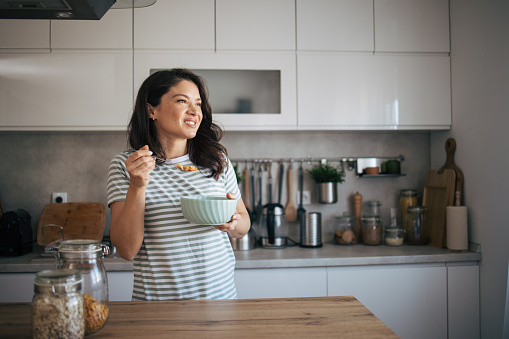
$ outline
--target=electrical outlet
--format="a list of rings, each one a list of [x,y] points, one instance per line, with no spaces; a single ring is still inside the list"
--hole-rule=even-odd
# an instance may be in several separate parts
[[[53,192],[52,195],[52,203],[63,203],[67,202],[67,193],[65,192]]]
[[[302,195],[303,205],[310,205],[311,203],[311,195],[310,191],[306,190],[304,190]],[[300,204],[300,192],[301,191],[297,190],[297,203]]]

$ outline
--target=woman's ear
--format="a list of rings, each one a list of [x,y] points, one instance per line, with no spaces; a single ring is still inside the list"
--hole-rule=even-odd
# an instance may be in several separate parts
[[[156,118],[153,107],[149,104],[147,102],[147,105],[148,117],[153,120],[157,119]]]

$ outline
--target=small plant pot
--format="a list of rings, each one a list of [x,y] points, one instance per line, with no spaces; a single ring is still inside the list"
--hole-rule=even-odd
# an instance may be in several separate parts
[[[319,203],[324,204],[331,204],[336,203],[338,199],[337,190],[337,182],[329,182],[325,183],[318,183],[319,199]]]

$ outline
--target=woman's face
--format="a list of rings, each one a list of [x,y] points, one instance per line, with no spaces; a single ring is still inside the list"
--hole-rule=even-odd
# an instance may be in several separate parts
[[[184,139],[187,140],[195,137],[203,117],[201,109],[201,98],[198,88],[193,82],[186,80],[182,80],[171,88],[166,94],[162,96],[160,104],[154,107],[149,104],[149,117],[155,121],[159,137],[168,140]]]

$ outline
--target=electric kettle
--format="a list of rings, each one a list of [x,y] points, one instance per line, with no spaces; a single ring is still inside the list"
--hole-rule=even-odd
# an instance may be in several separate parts
[[[283,248],[287,247],[288,241],[288,225],[285,216],[284,207],[280,204],[274,203],[270,203],[263,206],[261,217],[257,226],[257,232],[259,239],[259,245],[263,248]]]

